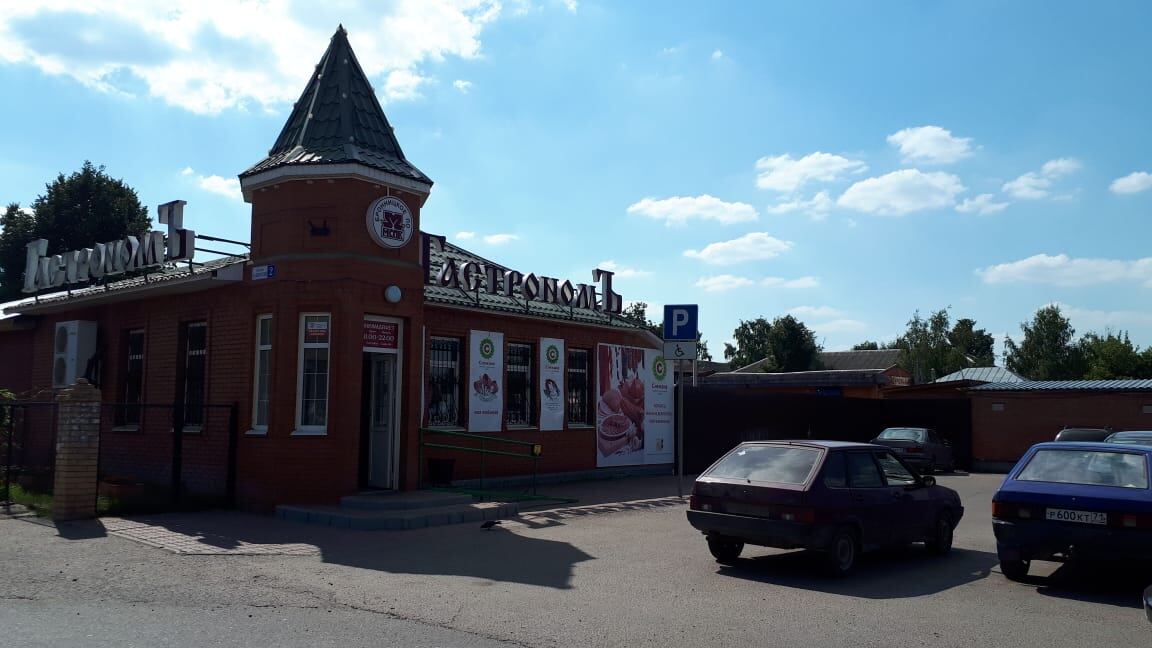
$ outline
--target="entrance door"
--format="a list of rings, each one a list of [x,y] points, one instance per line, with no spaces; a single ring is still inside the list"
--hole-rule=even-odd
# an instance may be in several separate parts
[[[368,419],[369,447],[369,482],[371,486],[379,488],[395,488],[396,424],[396,396],[395,355],[374,353],[369,355],[369,406]]]

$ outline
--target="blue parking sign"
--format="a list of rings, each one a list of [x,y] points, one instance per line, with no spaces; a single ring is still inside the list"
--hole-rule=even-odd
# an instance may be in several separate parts
[[[687,341],[687,340],[696,341],[698,334],[698,305],[665,305],[664,310],[663,333],[664,340]]]

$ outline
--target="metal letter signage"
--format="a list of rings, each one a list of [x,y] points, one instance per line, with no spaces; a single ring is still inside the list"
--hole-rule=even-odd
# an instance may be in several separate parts
[[[406,203],[394,196],[381,197],[372,202],[367,211],[366,218],[366,226],[373,240],[380,246],[391,249],[403,247],[411,238],[414,230],[414,223],[412,215]]]
[[[159,222],[167,225],[168,235],[158,231],[146,231],[117,241],[94,243],[92,247],[47,256],[48,241],[44,239],[33,240],[26,244],[26,262],[23,291],[27,293],[79,283],[86,283],[92,280],[161,265],[168,262],[193,259],[195,247],[195,231],[183,229],[183,207],[187,202],[180,200],[158,205]]]
[[[592,270],[593,282],[599,283],[599,293],[595,284],[573,284],[569,281],[561,282],[555,278],[530,273],[526,275],[518,271],[470,260],[457,260],[447,256],[439,268],[433,268],[431,262],[431,251],[433,247],[442,252],[445,245],[444,237],[423,234],[423,261],[426,271],[426,284],[455,288],[468,292],[515,297],[528,302],[532,301],[597,311],[617,315],[622,312],[623,298],[613,290],[613,272],[600,269]]]

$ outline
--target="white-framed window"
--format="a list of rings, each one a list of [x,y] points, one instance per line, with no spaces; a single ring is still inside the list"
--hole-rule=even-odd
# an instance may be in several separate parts
[[[296,435],[322,435],[327,433],[330,362],[331,319],[330,313],[302,313],[300,324],[300,350],[298,366],[297,415]]]
[[[256,349],[254,371],[254,388],[253,403],[252,432],[261,434],[266,433],[268,424],[271,369],[272,339],[272,327],[273,317],[270,313],[257,316],[256,327]]]

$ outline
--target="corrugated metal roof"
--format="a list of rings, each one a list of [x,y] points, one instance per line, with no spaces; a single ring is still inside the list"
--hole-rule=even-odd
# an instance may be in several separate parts
[[[936,380],[937,383],[968,381],[974,381],[988,383],[1009,383],[1024,382],[1024,378],[1002,367],[974,367],[959,370]]]
[[[828,352],[819,353],[818,358],[823,368],[831,370],[865,370],[874,369],[887,370],[898,363],[900,349],[882,349],[880,350],[863,350]]]
[[[991,383],[974,387],[970,391],[1152,391],[1152,380],[1144,379],[1125,379],[1121,380],[1082,380],[1060,381],[1028,381]]]
[[[430,186],[432,181],[406,159],[370,84],[349,44],[345,30],[341,26],[336,32],[267,157],[240,174],[241,178],[286,165],[317,165],[355,162]]]
[[[879,370],[833,370],[780,373],[752,372],[723,372],[713,374],[702,379],[709,384],[817,386],[878,385],[887,384],[888,378]]]

